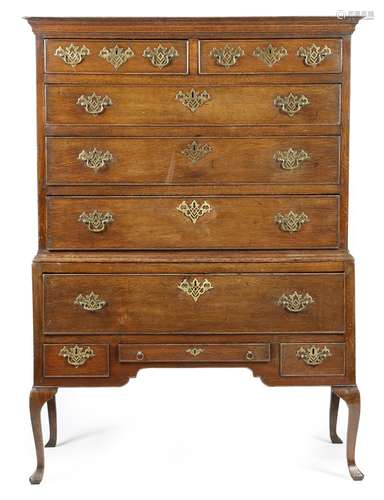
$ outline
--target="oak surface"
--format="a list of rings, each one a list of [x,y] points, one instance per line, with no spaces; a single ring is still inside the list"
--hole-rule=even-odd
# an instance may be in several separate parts
[[[143,368],[244,367],[269,386],[331,386],[330,436],[337,443],[336,425],[339,398],[345,399],[349,409],[347,461],[353,480],[364,478],[355,463],[355,449],[361,398],[355,382],[354,261],[348,251],[348,185],[350,69],[350,37],[359,18],[314,17],[236,18],[27,18],[36,36],[39,251],[33,263],[34,345],[34,384],[30,397],[31,422],[36,445],[37,467],[30,481],[38,485],[45,469],[40,410],[47,402],[50,431],[47,447],[57,444],[56,393],[58,387],[108,387],[124,385]],[[143,56],[146,47],[173,46],[178,54],[160,69]],[[78,217],[94,210],[112,213],[112,218],[101,233],[92,232]],[[297,231],[283,232],[274,217],[291,212],[307,214],[308,219]],[[100,113],[90,114],[77,100],[94,94],[112,99]],[[71,45],[88,48],[80,64],[66,64],[56,51]],[[176,207],[191,202],[209,203],[209,210],[194,223]],[[99,52],[114,47],[133,50],[127,61],[115,68]],[[239,47],[245,53],[226,68],[211,55],[227,47]],[[93,151],[109,151],[109,160],[97,171],[78,157]],[[282,58],[269,65],[253,53],[258,46],[260,50],[283,47]],[[298,52],[301,47],[326,50],[327,56],[309,66]],[[85,309],[77,297],[93,293],[104,299],[104,306],[92,312]],[[290,150],[304,151],[301,162],[286,169],[278,157]],[[308,103],[291,108],[290,115],[277,105],[279,98],[308,98]],[[184,287],[196,279],[195,287],[207,280],[212,285],[194,301]],[[194,90],[205,99],[189,109],[182,101]],[[193,161],[186,151],[192,147],[205,149],[204,156]],[[294,298],[300,304],[290,312],[283,303]],[[304,363],[303,349],[313,354],[312,364]],[[312,299],[301,308],[300,301],[308,294]],[[324,350],[326,357],[316,359],[316,349]],[[81,360],[82,348],[91,356]]]

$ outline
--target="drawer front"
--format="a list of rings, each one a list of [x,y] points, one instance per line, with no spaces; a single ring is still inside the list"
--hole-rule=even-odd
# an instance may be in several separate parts
[[[324,376],[345,375],[345,343],[317,343],[311,344],[285,343],[280,346],[280,370],[282,376]]]
[[[253,40],[202,40],[199,44],[199,51],[200,73],[217,74],[244,74],[293,72],[298,73],[336,73],[342,70],[341,39],[275,39],[271,40],[265,39]]]
[[[244,138],[214,138],[210,137],[188,138],[157,138],[153,137],[141,138],[56,138],[52,137],[47,139],[47,181],[49,185],[82,184],[107,184],[188,185],[212,184],[216,185],[237,184],[335,184],[339,182],[339,137],[310,137]]]
[[[232,362],[243,362],[247,363],[266,362],[270,362],[270,344],[166,344],[120,344],[118,347],[118,356],[119,362],[126,363],[138,363],[142,364],[151,363],[161,363],[184,362],[190,363],[219,362],[231,363]]]
[[[165,86],[81,86],[76,85],[68,86],[50,84],[47,87],[47,122],[53,124],[76,124],[93,125],[102,124],[151,126],[156,125],[184,126],[191,125],[240,125],[273,124],[295,125],[302,124],[331,125],[340,123],[340,84],[305,85],[249,86],[199,86],[194,88],[190,85]]]
[[[54,39],[45,41],[45,50],[46,72],[51,73],[93,73],[168,74],[188,74],[188,42],[183,40],[86,40],[82,39],[76,40],[61,40]]]
[[[43,349],[43,371],[44,377],[109,377],[109,345],[105,344],[44,344]]]
[[[344,333],[344,273],[325,273],[301,274],[235,274],[179,275],[175,274],[127,275],[98,274],[76,275],[44,274],[44,332],[48,334],[64,334],[141,333],[145,334],[218,333]]]
[[[336,248],[338,244],[339,225],[338,220],[338,196],[250,196],[238,197],[211,196],[203,198],[156,197],[96,198],[48,197],[48,223],[47,230],[48,248],[57,250],[72,249],[244,249]]]

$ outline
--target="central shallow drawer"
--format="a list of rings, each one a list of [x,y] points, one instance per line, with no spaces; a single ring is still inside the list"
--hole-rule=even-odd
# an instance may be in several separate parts
[[[196,363],[213,362],[224,362],[228,363],[233,362],[270,362],[270,344],[119,344],[118,349],[118,356],[119,362],[126,363],[155,363],[190,362]]]
[[[44,297],[44,334],[56,334],[150,333],[157,334],[198,333],[334,333],[342,334],[344,330],[344,273],[324,273],[264,274],[248,273],[244,274],[207,274],[203,275],[161,274],[46,274],[43,279]]]
[[[47,183],[51,185],[80,184],[103,184],[196,185],[210,184],[219,185],[252,183],[261,184],[335,184],[339,182],[339,137],[289,137],[283,136],[271,138],[217,138],[213,137],[185,138],[170,137],[164,138],[151,137],[141,138],[105,138],[53,137],[47,138]]]
[[[325,125],[336,125],[340,123],[340,84],[296,85],[213,86],[209,85],[202,86],[180,85],[176,86],[164,85],[129,86],[117,85],[104,86],[94,85],[90,86],[76,85],[69,86],[50,84],[46,88],[46,119],[49,124],[96,125],[100,124],[123,125],[171,125],[175,126],[202,125],[244,125],[271,124],[298,125],[302,124]]]
[[[123,198],[109,197],[49,197],[47,208],[47,228],[48,248],[57,250],[74,249],[245,249],[336,248],[338,244],[339,227],[338,214],[339,196],[323,196],[210,196],[202,198],[156,197],[127,197]]]

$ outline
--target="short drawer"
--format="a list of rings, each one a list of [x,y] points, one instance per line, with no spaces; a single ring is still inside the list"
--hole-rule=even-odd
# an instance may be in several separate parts
[[[126,363],[170,363],[174,362],[201,363],[207,362],[212,363],[221,363],[242,362],[247,363],[266,362],[270,362],[270,344],[120,344],[118,347],[118,356],[119,362]]]
[[[186,138],[105,138],[53,137],[47,138],[47,184],[52,185],[87,184],[188,185],[269,184],[335,184],[339,182],[339,160],[340,150],[338,137],[283,137],[272,138],[216,138],[212,137]]]
[[[267,124],[286,125],[338,125],[340,121],[340,84],[302,85],[261,85],[249,86],[190,85],[133,86],[113,85],[108,86],[90,85],[67,85],[47,84],[46,89],[46,119],[49,124],[66,125],[119,125],[144,126],[165,125],[174,126],[209,125],[226,126]]]
[[[339,375],[341,376],[345,374],[345,343],[315,343],[311,344],[291,343],[283,343],[280,347],[280,371],[282,376],[329,376]]]
[[[197,274],[46,274],[43,278],[44,311],[43,328],[45,334],[205,334],[218,333],[222,334],[265,333],[285,334],[326,333],[343,334],[345,330],[345,292],[344,273],[248,274]]]
[[[293,73],[337,73],[342,71],[341,39],[255,39],[253,40],[202,40],[199,44],[199,61],[200,73],[217,74]]]
[[[64,40],[53,39],[45,41],[45,53],[46,73],[96,73],[161,74],[186,74],[188,70],[188,42],[184,40],[86,40],[82,39],[76,40]]]
[[[178,197],[103,197],[82,198],[78,197],[49,197],[47,207],[47,228],[48,248],[56,250],[109,249],[267,249],[332,248],[338,247],[339,229],[339,196],[245,196],[241,197],[219,196],[210,196],[202,198]]]
[[[43,349],[43,371],[44,377],[109,377],[109,345],[105,344],[44,344]]]

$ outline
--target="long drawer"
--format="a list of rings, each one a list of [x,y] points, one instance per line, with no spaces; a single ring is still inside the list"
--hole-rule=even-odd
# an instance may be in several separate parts
[[[112,85],[107,86],[91,85],[66,85],[48,84],[46,88],[46,119],[49,124],[72,124],[95,125],[100,124],[123,125],[141,125],[145,126],[162,125],[184,126],[193,125],[254,125],[258,124],[297,125],[303,124],[336,125],[340,123],[340,84],[300,85],[251,85],[222,86],[216,85],[194,86],[188,85],[134,86]]]
[[[110,334],[137,333],[141,334],[216,333],[226,334],[257,333],[315,333],[330,333],[343,334],[345,329],[345,294],[344,273],[296,273],[266,274],[248,273],[244,274],[206,274],[202,275],[158,274],[45,274],[43,281],[44,309],[43,328],[44,334]]]
[[[339,183],[339,156],[340,150],[338,137],[289,137],[284,136],[272,138],[228,138],[200,137],[178,138],[174,137],[162,138],[151,137],[141,138],[103,138],[53,137],[47,138],[47,183],[51,185],[90,184],[103,184],[192,185],[214,184],[218,185],[254,183],[261,184],[333,184]]]
[[[48,248],[58,250],[75,249],[265,249],[334,248],[338,247],[339,229],[338,210],[339,196],[246,196],[242,197],[220,196],[211,196],[204,198],[154,197],[48,197],[47,212],[47,230]]]

